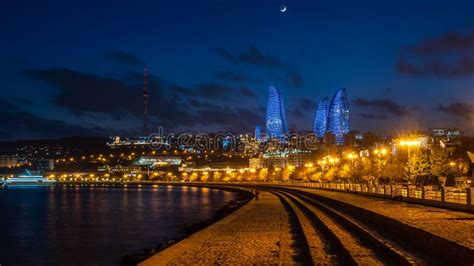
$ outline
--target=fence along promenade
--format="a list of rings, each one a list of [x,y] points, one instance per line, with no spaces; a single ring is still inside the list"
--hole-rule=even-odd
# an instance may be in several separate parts
[[[337,191],[355,193],[371,196],[399,199],[404,201],[457,210],[464,211],[474,212],[474,187],[463,188],[445,187],[427,186],[405,185],[372,185],[362,184],[340,183],[323,183],[301,182],[289,182],[285,183],[279,182],[267,182],[263,183],[252,183],[255,184],[278,185],[321,189]]]

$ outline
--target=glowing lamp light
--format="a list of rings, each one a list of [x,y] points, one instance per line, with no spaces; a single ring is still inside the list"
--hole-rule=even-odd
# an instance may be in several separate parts
[[[399,145],[404,146],[416,146],[420,145],[420,141],[416,140],[403,140],[399,142]]]

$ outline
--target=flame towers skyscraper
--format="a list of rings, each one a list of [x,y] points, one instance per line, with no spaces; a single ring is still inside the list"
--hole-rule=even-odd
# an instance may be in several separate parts
[[[287,123],[283,100],[281,96],[280,92],[274,85],[269,85],[269,94],[267,106],[266,121],[266,133],[269,138],[281,138],[284,134],[288,133]]]
[[[313,131],[318,138],[323,138],[327,130],[328,117],[329,107],[329,100],[327,96],[320,101],[318,102],[315,113],[314,120]]]
[[[350,129],[349,120],[350,116],[349,115],[348,101],[345,88],[343,88],[336,92],[332,99],[329,106],[327,131],[328,131],[335,135],[337,144],[342,145],[344,141],[344,134],[348,133]]]

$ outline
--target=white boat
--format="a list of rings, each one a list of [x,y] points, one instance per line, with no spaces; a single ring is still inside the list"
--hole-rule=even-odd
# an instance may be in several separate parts
[[[25,175],[20,175],[17,177],[8,178],[4,181],[4,185],[5,187],[26,186],[52,186],[56,184],[56,180],[49,180],[46,178],[40,175],[31,175],[30,171],[25,171]]]

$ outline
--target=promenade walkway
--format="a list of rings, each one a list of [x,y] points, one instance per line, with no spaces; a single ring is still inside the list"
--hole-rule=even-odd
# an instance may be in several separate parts
[[[278,198],[274,195],[267,192],[260,192],[260,200],[253,200],[223,219],[162,251],[143,262],[139,265],[186,265],[237,264],[241,265],[262,264],[295,264],[295,250],[291,247],[293,244],[288,215]]]
[[[453,241],[464,246],[474,249],[474,214],[454,211],[391,200],[348,193],[306,188],[297,188],[297,189],[348,203],[355,206],[389,217],[431,233]]]
[[[308,258],[315,264],[380,264],[393,263],[428,264],[437,262],[472,265],[474,259],[474,214],[453,211],[409,203],[348,193],[306,188],[292,188],[272,187],[271,192],[261,191],[259,200],[253,200],[223,219],[158,253],[139,265],[208,265],[212,264],[235,265],[259,265],[263,264],[294,265],[308,263]],[[318,196],[311,196],[298,190]]]

